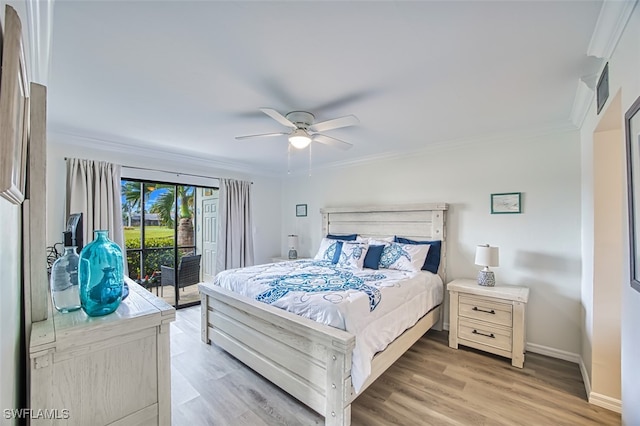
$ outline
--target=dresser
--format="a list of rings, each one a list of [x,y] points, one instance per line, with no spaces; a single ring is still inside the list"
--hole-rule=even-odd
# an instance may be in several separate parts
[[[32,410],[55,410],[52,418],[33,418],[31,425],[57,424],[72,425],[171,425],[171,401],[170,324],[175,318],[175,308],[126,277],[130,293],[114,313],[100,317],[89,317],[81,310],[63,314],[50,308],[48,319],[33,323],[29,345],[30,406]]]
[[[518,286],[497,285],[493,287],[480,286],[475,279],[457,279],[448,283],[447,288],[450,297],[449,314],[449,346],[453,348],[463,345],[505,357],[510,358],[513,366],[522,368],[524,363],[525,331],[525,310],[529,295],[529,288]]]

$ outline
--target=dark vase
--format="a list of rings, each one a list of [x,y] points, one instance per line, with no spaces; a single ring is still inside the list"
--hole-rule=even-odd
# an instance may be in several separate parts
[[[94,235],[94,240],[83,248],[80,255],[79,270],[81,308],[90,316],[100,316],[115,312],[123,298],[124,277],[123,270],[123,258],[122,251],[118,245],[108,239],[108,230],[95,230]]]

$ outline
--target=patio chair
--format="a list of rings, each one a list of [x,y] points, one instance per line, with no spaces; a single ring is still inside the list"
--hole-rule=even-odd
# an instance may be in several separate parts
[[[179,262],[177,275],[178,281],[178,289],[197,284],[200,280],[200,265],[201,255],[184,255]],[[161,297],[163,294],[163,286],[175,286],[175,276],[173,267],[161,266]]]

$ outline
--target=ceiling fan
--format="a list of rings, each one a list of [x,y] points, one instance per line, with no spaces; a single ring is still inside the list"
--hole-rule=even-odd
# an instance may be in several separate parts
[[[282,132],[240,136],[235,137],[236,141],[251,138],[277,136],[282,136],[287,135],[290,144],[297,149],[303,149],[310,145],[311,142],[317,142],[344,150],[350,149],[353,145],[350,143],[320,133],[328,130],[355,125],[359,123],[358,118],[353,115],[349,115],[316,123],[314,123],[315,118],[313,114],[305,111],[293,111],[283,115],[274,109],[266,108],[260,108],[261,111],[291,130],[287,132]]]

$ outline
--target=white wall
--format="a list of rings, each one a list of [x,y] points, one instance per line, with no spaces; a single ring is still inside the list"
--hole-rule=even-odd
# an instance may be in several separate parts
[[[494,269],[499,283],[530,286],[531,291],[527,314],[527,339],[529,343],[569,353],[574,359],[580,351],[580,165],[579,136],[576,130],[544,136],[508,138],[492,142],[481,141],[453,146],[443,145],[413,155],[346,167],[314,171],[311,177],[293,176],[284,183],[282,234],[294,232],[300,234],[300,256],[314,255],[321,238],[321,207],[348,205],[391,204],[430,202],[446,202],[450,204],[447,220],[448,253],[447,279],[477,276],[478,267],[474,265],[475,246],[486,242],[500,247],[500,266]],[[490,215],[490,193],[522,192],[524,213],[511,215]],[[308,203],[309,217],[294,218],[294,205]],[[282,251],[286,247],[282,239]]]
[[[592,364],[590,373],[594,387],[589,399],[602,397],[600,402],[614,402],[615,396],[607,393],[612,381],[617,380],[621,382],[622,423],[628,425],[640,424],[640,370],[637,366],[640,352],[640,294],[630,287],[628,226],[626,210],[626,197],[622,197],[622,203],[611,204],[607,196],[600,199],[592,196],[600,185],[611,185],[611,176],[606,174],[606,166],[610,169],[611,175],[619,176],[621,170],[625,170],[624,138],[622,133],[610,142],[618,145],[610,147],[618,158],[608,159],[608,165],[602,165],[601,178],[593,170],[599,160],[588,153],[595,150],[594,132],[602,130],[600,121],[615,105],[619,93],[620,109],[618,127],[623,129],[622,116],[640,94],[640,9],[637,5],[609,61],[609,72],[610,98],[601,114],[597,115],[593,104],[581,129],[582,161],[583,174],[588,178],[583,181],[583,198],[592,197],[592,205],[583,203],[583,216],[591,215],[592,221],[583,223],[583,235],[597,235],[598,229],[609,229],[610,239],[602,239],[606,244],[614,245],[620,262],[611,266],[620,269],[612,274],[619,287],[621,298],[614,307],[609,297],[599,297],[598,290],[607,288],[608,283],[601,276],[584,274],[582,286],[584,307],[590,310],[584,317],[588,320],[583,326],[583,347],[585,364],[590,358]],[[605,326],[610,318],[618,313],[612,311],[621,308],[620,342],[620,357],[610,350],[611,341],[605,330],[599,334],[597,328],[601,324],[598,317],[602,317]],[[596,270],[601,258],[596,256],[594,247],[600,243],[589,238],[584,238],[584,270]],[[599,219],[605,223],[598,223],[598,216],[592,213],[599,210],[610,209],[610,214],[617,215],[615,222],[622,224],[619,229],[606,223],[606,216]],[[616,191],[626,194],[626,183],[623,176]],[[615,368],[616,364],[620,364],[619,374]]]
[[[209,165],[206,160],[162,153],[155,150],[146,152],[120,145],[115,149],[110,143],[91,141],[80,138],[51,133],[48,136],[47,163],[47,226],[48,232],[47,239],[48,245],[61,241],[65,222],[66,164],[64,158],[69,157],[108,161],[127,166],[148,168],[173,172],[168,173],[127,170],[126,177],[151,178],[167,181],[175,181],[203,185],[216,185],[218,180],[196,178],[185,174],[208,176],[216,178],[233,178],[253,181],[252,193],[254,213],[253,217],[254,249],[256,263],[266,263],[269,259],[280,251],[281,179],[231,171]]]
[[[622,194],[625,177],[623,159],[624,158],[623,131],[619,129],[596,132],[594,136],[594,156],[597,160],[594,166],[594,242],[593,283],[592,290],[594,305],[592,309],[592,369],[591,390],[593,394],[602,395],[619,401],[621,397],[620,356],[620,317],[623,250],[620,240],[624,225],[622,220],[626,194]]]

